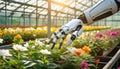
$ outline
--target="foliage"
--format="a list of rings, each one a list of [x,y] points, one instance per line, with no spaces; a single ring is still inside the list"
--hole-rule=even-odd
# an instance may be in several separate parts
[[[118,28],[117,30],[103,31],[102,32],[100,31],[87,32],[83,33],[80,37],[75,40],[71,45],[67,46],[64,44],[63,43],[63,47],[60,49],[57,48],[59,44],[57,44],[55,48],[52,51],[51,49],[51,45],[47,45],[46,42],[46,41],[41,42],[39,39],[33,40],[29,40],[28,42],[24,42],[23,38],[21,34],[22,33],[18,33],[14,35],[13,40],[13,45],[12,49],[8,50],[0,50],[0,68],[3,69],[67,69],[85,69],[85,68],[89,69],[92,62],[95,61],[95,57],[98,51],[99,52],[101,50],[108,50],[116,43],[120,40],[120,31]],[[31,35],[31,33],[27,32],[23,33],[26,34]],[[106,32],[110,32],[108,33],[106,35]],[[1,39],[1,44],[3,40]],[[96,67],[97,69],[97,65],[95,65]],[[98,63],[99,61],[95,62]]]

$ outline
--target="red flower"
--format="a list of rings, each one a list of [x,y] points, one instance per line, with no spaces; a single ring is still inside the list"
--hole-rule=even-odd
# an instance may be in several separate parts
[[[96,59],[95,62],[95,64],[98,64],[100,61],[100,59]]]

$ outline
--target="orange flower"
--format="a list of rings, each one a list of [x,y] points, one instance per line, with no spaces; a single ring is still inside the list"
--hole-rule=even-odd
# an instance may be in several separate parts
[[[74,52],[76,55],[81,56],[83,55],[85,51],[81,49],[75,49]]]
[[[95,64],[98,64],[100,61],[100,59],[96,59],[95,62]]]
[[[15,33],[13,31],[9,31],[10,36],[11,35]]]
[[[14,40],[18,40],[22,38],[20,34],[16,34],[18,35],[14,36]]]
[[[83,50],[87,53],[89,54],[91,51],[91,49],[87,46],[86,45],[81,49]]]

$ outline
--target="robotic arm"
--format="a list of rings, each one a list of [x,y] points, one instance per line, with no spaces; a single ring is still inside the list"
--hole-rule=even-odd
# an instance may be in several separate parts
[[[49,40],[48,44],[53,43],[52,48],[53,49],[56,43],[59,38],[62,38],[60,42],[59,49],[61,48],[63,41],[65,38],[67,34],[72,33],[71,37],[67,40],[66,44],[68,45],[69,44],[77,37],[81,34],[82,34],[83,30],[83,23],[86,24],[90,24],[94,23],[94,22],[105,18],[114,14],[119,11],[120,5],[120,0],[100,0],[99,2],[92,7],[88,9],[81,15],[76,19],[74,19],[69,22],[61,27],[61,29],[57,30],[51,37],[50,42]]]
[[[80,14],[80,17],[77,19],[81,19],[83,22],[83,23],[87,24],[91,24],[95,22],[96,21],[100,20],[109,16],[110,16],[119,11],[120,5],[120,0],[100,0],[99,2],[92,7],[88,9],[85,11],[84,12],[81,16]]]

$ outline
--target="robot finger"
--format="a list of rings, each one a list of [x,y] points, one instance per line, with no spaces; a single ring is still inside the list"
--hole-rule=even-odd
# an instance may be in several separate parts
[[[82,25],[78,25],[78,26],[71,36],[67,41],[66,43],[68,46],[71,42],[72,44],[72,40],[73,42],[77,36],[78,37],[81,33],[82,35],[83,30],[83,26]]]
[[[53,39],[55,36],[53,33],[49,41],[48,42],[49,45],[53,40]]]
[[[58,30],[58,31],[54,33],[54,37],[52,39],[53,43],[52,41],[53,44],[51,49],[53,49],[57,41],[62,35],[62,29]]]
[[[54,48],[57,41],[56,37],[55,39],[54,37],[51,49],[53,49]]]
[[[74,41],[76,37],[76,35],[72,34],[70,38],[67,40],[66,45],[68,45],[72,43],[72,41]]]
[[[61,30],[60,28],[59,30],[58,30],[54,33],[52,35],[49,41],[48,40],[48,44],[52,43],[54,38],[58,38],[57,34],[59,34]]]
[[[63,35],[59,45],[59,49],[61,49],[61,47],[65,38],[66,38],[66,35]]]

